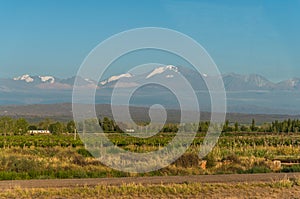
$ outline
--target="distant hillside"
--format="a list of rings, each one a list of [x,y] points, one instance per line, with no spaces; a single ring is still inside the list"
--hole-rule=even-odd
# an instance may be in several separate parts
[[[7,106],[0,106],[0,116],[23,117],[31,121],[37,121],[41,120],[45,118],[49,118],[54,120],[65,121],[72,120],[73,117],[72,112],[72,104],[68,103],[62,104],[43,104],[29,105]],[[227,119],[232,122],[236,121],[247,124],[254,118],[258,124],[275,121],[276,120],[283,120],[288,118],[295,119],[300,119],[300,115],[290,115],[268,114],[253,114],[231,113],[227,113]],[[145,107],[130,107],[130,111],[133,119],[136,121],[149,121],[148,111],[149,109]],[[104,104],[96,105],[96,109],[99,116],[103,117],[105,116],[112,117],[110,105]],[[180,117],[180,111],[171,109],[167,110],[168,118],[168,122],[178,122]],[[210,118],[210,113],[206,112],[201,112],[201,121],[208,121]],[[126,108],[124,106],[118,106],[119,110]]]

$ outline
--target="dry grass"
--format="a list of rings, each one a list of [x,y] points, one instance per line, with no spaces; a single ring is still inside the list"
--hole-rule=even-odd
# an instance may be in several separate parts
[[[282,180],[274,181],[270,183],[255,183],[249,184],[245,183],[241,184],[207,184],[193,183],[189,184],[147,185],[146,186],[139,184],[124,184],[120,186],[107,186],[101,185],[93,187],[89,187],[57,188],[50,188],[46,189],[42,188],[34,189],[23,189],[18,187],[0,192],[0,198],[138,198],[213,198],[287,198],[296,198],[300,196],[300,187],[296,181],[285,179]]]

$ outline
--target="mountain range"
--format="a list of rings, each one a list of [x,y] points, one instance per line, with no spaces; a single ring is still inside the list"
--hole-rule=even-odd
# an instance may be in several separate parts
[[[206,79],[213,80],[217,77],[206,74],[200,74],[191,68],[183,67],[177,67],[169,64],[165,66],[158,66],[140,73],[133,73],[115,74],[99,81],[83,77],[58,78],[50,75],[31,75],[27,74],[11,78],[0,78],[0,105],[17,104],[41,104],[68,103],[72,102],[72,91],[74,83],[77,78],[77,86],[84,88],[97,88],[96,99],[96,103],[103,104],[110,104],[110,97],[113,89],[117,87],[125,91],[131,87],[140,85],[145,82],[168,82],[177,87],[184,89],[184,85],[182,85],[178,79],[181,75],[185,77],[196,92],[202,109],[209,111],[210,100],[205,81]],[[300,78],[293,78],[279,82],[273,82],[262,76],[257,74],[244,75],[232,73],[222,75],[227,97],[227,103],[229,112],[256,113],[293,114],[300,114]],[[132,102],[134,106],[148,106],[154,103],[162,101],[164,105],[174,108],[178,107],[178,103],[172,99],[170,92],[165,89],[153,85],[136,92],[135,98]]]
[[[202,80],[205,78],[214,78],[205,74],[199,75],[193,69],[178,67],[170,65],[166,66],[160,66],[147,73],[136,75],[128,73],[114,75],[100,81],[98,84],[96,80],[81,77],[77,77],[80,85],[84,87],[96,86],[99,89],[104,88],[115,87],[117,80],[122,80],[122,85],[117,85],[120,86],[128,87],[137,85],[139,81],[144,79],[157,78],[171,79],[176,78],[176,74],[180,73],[189,80],[191,84],[197,88],[197,90],[206,90],[205,82]],[[239,91],[260,90],[264,91],[273,90],[283,90],[296,91],[300,90],[300,78],[293,78],[276,83],[275,83],[260,75],[256,74],[243,75],[234,73],[230,73],[228,74],[223,74],[222,77],[226,91]],[[18,77],[10,78],[4,78],[0,79],[1,84],[0,89],[1,92],[8,92],[20,89],[34,89],[32,88],[41,89],[72,89],[76,76],[63,79],[48,75],[41,76],[24,74]]]

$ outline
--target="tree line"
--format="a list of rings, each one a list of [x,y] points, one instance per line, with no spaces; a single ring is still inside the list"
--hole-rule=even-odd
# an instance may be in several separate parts
[[[4,116],[0,118],[0,135],[22,135],[26,134],[30,130],[49,130],[53,134],[74,133],[76,130],[76,126],[74,121],[64,122],[54,121],[49,119],[45,119],[37,123],[29,123],[26,119],[22,118],[15,118]],[[223,132],[262,132],[285,133],[298,133],[300,129],[300,120],[295,120],[289,119],[281,121],[276,120],[270,123],[266,123],[261,125],[256,125],[255,119],[252,119],[251,124],[241,124],[237,122],[231,122],[228,120],[226,120],[223,126]],[[118,124],[113,120],[107,117],[101,119],[99,118],[97,122],[102,129],[105,133],[109,133],[116,132],[123,133],[125,129],[129,127],[125,124],[119,123]],[[205,121],[207,122],[199,122],[198,127],[194,124],[185,124],[183,127],[185,131],[207,132],[211,122]],[[180,129],[178,124],[169,123],[164,125],[160,132],[176,132]],[[148,123],[141,123],[140,126],[147,126]],[[157,130],[156,128],[151,130]]]
[[[29,123],[26,119],[22,118],[18,118],[16,119],[11,117],[5,116],[4,117],[0,117],[0,134],[5,136],[8,135],[22,135],[26,134],[29,130],[49,130],[52,134],[73,133],[75,132],[75,125],[74,121],[70,121],[66,123],[61,122],[57,121],[53,121],[49,119],[45,119],[37,123]]]
[[[227,120],[226,121],[223,128],[223,132],[263,132],[282,133],[298,133],[300,129],[300,120],[296,119],[292,120],[293,119],[288,119],[281,121],[276,120],[270,123],[266,123],[261,125],[256,125],[256,123],[255,119],[252,119],[252,121],[250,125],[241,124],[237,123],[239,122],[231,123]]]

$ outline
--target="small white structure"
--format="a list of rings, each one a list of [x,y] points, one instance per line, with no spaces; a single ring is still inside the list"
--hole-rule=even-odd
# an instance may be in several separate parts
[[[29,130],[28,133],[31,134],[50,134],[50,131],[48,130]]]
[[[129,133],[134,133],[136,131],[133,129],[126,129],[125,131]]]

